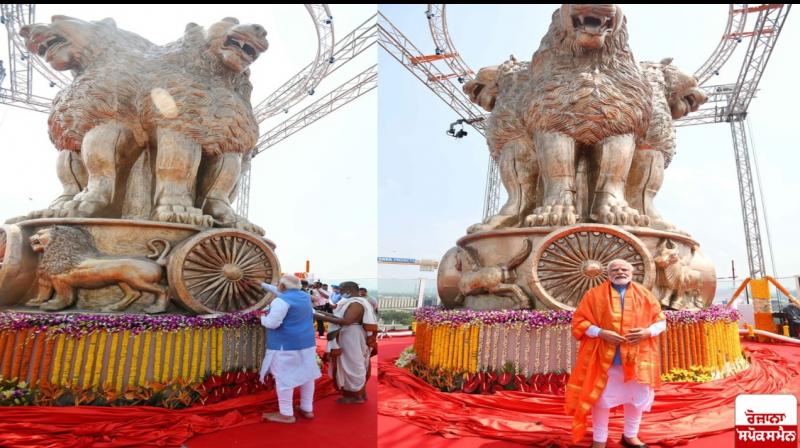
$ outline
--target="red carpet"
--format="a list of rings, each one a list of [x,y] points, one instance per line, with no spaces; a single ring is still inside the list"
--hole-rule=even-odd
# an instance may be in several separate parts
[[[413,337],[381,341],[381,373],[379,389],[379,445],[385,447],[438,446],[518,446],[513,441],[528,444],[566,446],[569,440],[569,418],[563,415],[563,396],[509,392],[488,396],[441,393],[385,361],[395,358],[401,350],[413,342]],[[678,443],[693,447],[710,447],[733,446],[733,401],[737,394],[747,392],[772,393],[782,391],[800,395],[800,348],[785,345],[746,343],[746,347],[753,353],[753,367],[729,379],[703,384],[669,384],[658,390],[652,412],[645,415],[640,434],[645,441],[659,440],[666,446]],[[622,414],[612,415],[610,440],[618,440],[621,432]]]
[[[295,424],[260,423],[260,412],[247,422],[232,428],[192,438],[184,446],[191,448],[251,448],[274,447],[302,448],[309,447],[332,448],[344,447],[351,448],[372,448],[377,446],[377,356],[372,363],[372,374],[367,384],[368,402],[362,405],[342,405],[337,403],[338,393],[314,402],[315,420],[306,420],[298,417]],[[272,405],[258,411],[265,412],[277,410],[277,401]]]
[[[42,407],[34,406],[0,407],[0,447],[6,448],[163,447],[217,447],[314,446],[320,444],[332,447],[342,446],[363,448],[376,446],[376,404],[377,391],[376,366],[373,358],[373,375],[367,383],[368,402],[364,405],[340,405],[334,402],[339,395],[333,388],[331,380],[326,376],[317,381],[315,397],[315,420],[298,419],[298,424],[288,425],[260,422],[262,412],[277,410],[277,400],[274,390],[228,400],[208,406],[200,406],[179,410],[150,407]]]

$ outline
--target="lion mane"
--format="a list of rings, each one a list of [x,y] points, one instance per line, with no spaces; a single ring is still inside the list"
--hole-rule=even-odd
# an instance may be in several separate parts
[[[39,267],[40,272],[48,276],[56,275],[70,271],[88,258],[95,258],[99,256],[92,236],[84,230],[77,227],[55,226],[47,230],[50,235],[49,241],[44,250]]]
[[[233,19],[224,19],[205,29],[197,24],[189,24],[182,38],[164,48],[156,63],[148,73],[150,86],[165,89],[174,100],[181,112],[175,117],[165,116],[149,101],[145,101],[144,120],[158,128],[169,128],[188,136],[197,142],[208,156],[229,152],[248,153],[255,145],[258,138],[258,124],[253,113],[250,99],[252,85],[249,79],[250,69],[237,73],[224,66],[216,52],[222,44],[229,30],[239,23]]]
[[[112,19],[95,22],[88,22],[70,17],[56,16],[52,24],[39,26],[49,26],[54,32],[80,32],[90,45],[73,45],[72,50],[83,66],[77,70],[73,69],[74,81],[56,95],[48,121],[49,135],[57,149],[80,152],[84,135],[99,123],[117,120],[131,127],[137,141],[141,144],[147,141],[146,132],[139,120],[138,113],[142,83],[141,75],[144,69],[144,55],[156,45],[133,33],[118,29]]]
[[[573,35],[564,29],[560,9],[553,13],[551,25],[538,50],[534,53],[531,64],[531,85],[525,100],[527,107],[526,121],[529,131],[560,132],[571,136],[579,143],[592,145],[609,136],[627,134],[642,135],[646,130],[650,119],[652,94],[649,84],[645,82],[628,44],[627,20],[623,17],[620,28],[608,37],[602,48],[590,53],[576,43]]]
[[[607,38],[602,48],[592,52],[576,44],[574,35],[564,30],[560,9],[553,13],[551,24],[532,60],[519,62],[513,57],[499,66],[489,67],[480,70],[475,79],[465,83],[464,90],[472,101],[492,113],[487,128],[487,142],[492,156],[496,158],[506,142],[521,137],[527,138],[535,131],[566,133],[581,144],[592,145],[609,136],[631,133],[640,137],[646,133],[652,111],[652,91],[635,60],[628,44],[627,20],[623,16],[620,28]]]
[[[682,71],[672,64],[672,58],[666,58],[657,63],[648,61],[639,62],[645,78],[650,84],[652,89],[652,115],[648,129],[638,146],[644,149],[655,149],[660,151],[664,154],[665,168],[669,166],[675,153],[676,141],[673,121],[683,117],[689,113],[694,111],[708,99],[704,92],[698,88],[696,78]]]
[[[119,121],[131,130],[138,145],[145,146],[158,128],[173,129],[197,142],[207,155],[231,152],[246,153],[254,147],[258,137],[258,125],[253,114],[250,99],[252,88],[249,78],[249,69],[239,74],[225,67],[214,50],[220,48],[228,30],[237,24],[229,18],[205,28],[191,23],[180,40],[160,47],[132,33],[117,29],[113,21],[86,22],[70,18],[74,27],[77,22],[92,45],[74,47],[85,67],[74,73],[75,80],[57,96],[48,122],[51,140],[59,150],[80,151],[84,135],[100,122]],[[166,114],[153,103],[153,91],[165,91],[177,107],[177,114]],[[55,21],[50,27],[58,32],[59,21]]]

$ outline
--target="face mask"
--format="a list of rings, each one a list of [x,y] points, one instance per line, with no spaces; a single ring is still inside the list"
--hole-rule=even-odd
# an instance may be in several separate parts
[[[343,295],[342,293],[342,298],[346,299],[351,297],[352,296],[348,293],[344,293]]]

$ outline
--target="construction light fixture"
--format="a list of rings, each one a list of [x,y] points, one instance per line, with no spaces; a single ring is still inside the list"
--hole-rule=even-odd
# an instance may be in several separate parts
[[[451,123],[449,128],[446,132],[446,134],[452,137],[461,139],[469,134],[463,128],[463,123],[467,120],[460,119],[455,122]],[[456,131],[456,126],[461,127]]]

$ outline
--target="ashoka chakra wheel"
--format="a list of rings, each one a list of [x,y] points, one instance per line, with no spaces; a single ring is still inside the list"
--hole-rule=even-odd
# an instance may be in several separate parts
[[[202,232],[186,240],[171,254],[168,266],[168,273],[171,292],[185,306],[193,311],[204,314],[211,313],[249,311],[263,307],[268,297],[260,286],[261,282],[276,283],[281,273],[278,261],[271,248],[260,237],[247,232],[231,229],[219,229]]]
[[[607,263],[614,259],[625,259],[634,266],[633,280],[649,288],[653,286],[655,278],[655,265],[649,252],[639,238],[619,228],[597,224],[579,224],[551,232],[541,243],[532,256],[532,273],[530,286],[534,293],[551,309],[573,310],[588,290],[607,279],[606,271]]]

